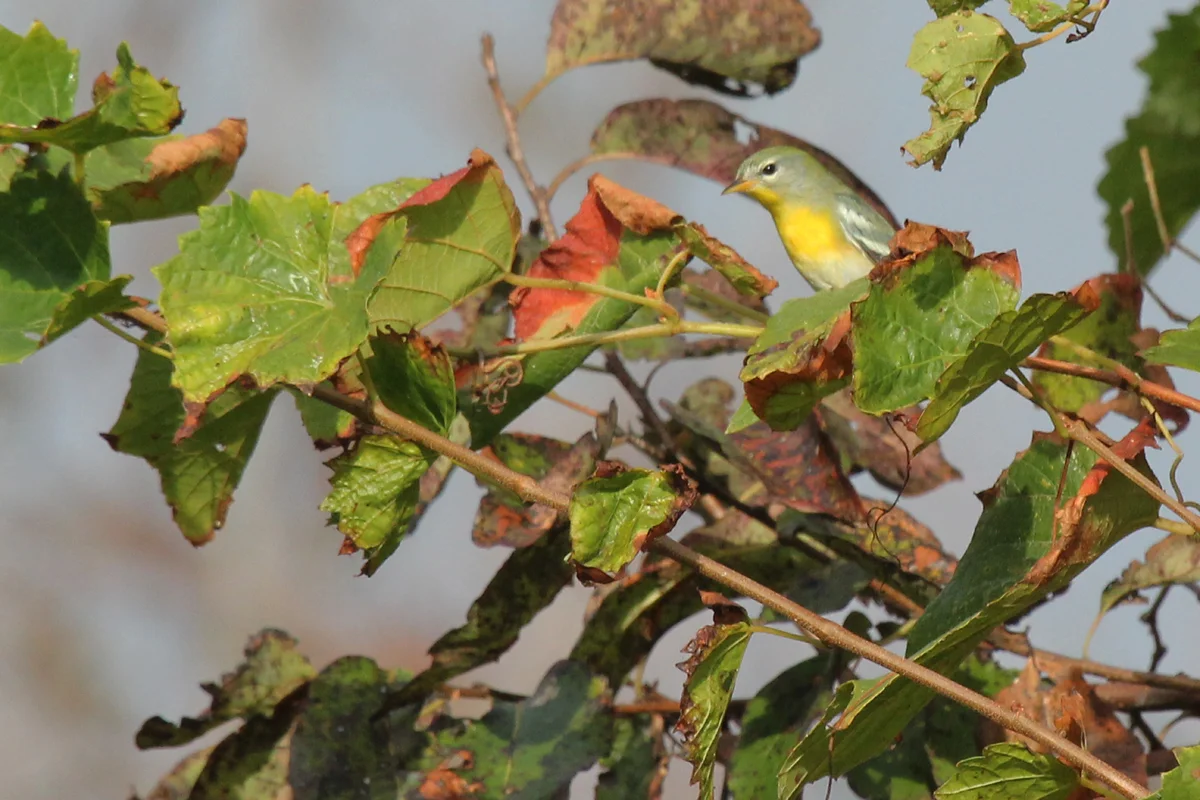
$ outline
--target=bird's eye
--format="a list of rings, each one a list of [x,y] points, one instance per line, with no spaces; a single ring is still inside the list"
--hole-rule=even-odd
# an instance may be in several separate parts
[[[766,163],[761,169],[761,174],[765,176],[770,176],[776,173],[777,169],[777,165],[774,163]]]

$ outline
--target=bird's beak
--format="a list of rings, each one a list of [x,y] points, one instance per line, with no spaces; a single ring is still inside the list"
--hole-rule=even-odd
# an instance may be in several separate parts
[[[747,179],[745,180],[735,181],[725,188],[722,193],[724,195],[734,193],[744,193],[755,187],[755,181],[751,179]]]

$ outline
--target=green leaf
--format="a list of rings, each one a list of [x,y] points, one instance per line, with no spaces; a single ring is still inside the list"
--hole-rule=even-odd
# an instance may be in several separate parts
[[[374,329],[390,326],[398,330],[421,328],[442,315],[473,292],[493,282],[511,269],[520,235],[520,217],[512,194],[491,156],[476,149],[465,167],[428,184],[392,210],[368,217],[354,235],[361,264],[363,271],[385,275],[368,308]]]
[[[1024,745],[1012,741],[986,746],[982,755],[966,759],[958,765],[958,771],[933,794],[940,800],[951,798],[960,800],[1064,800],[1080,785],[1078,773],[1051,755],[1031,753]]]
[[[1194,797],[1200,774],[1200,746],[1174,748],[1174,753],[1178,762],[1177,767],[1165,773],[1162,777],[1162,789],[1153,796],[1156,800],[1189,800]]]
[[[1106,586],[1100,598],[1100,614],[1106,613],[1127,597],[1141,590],[1156,587],[1166,587],[1177,584],[1190,585],[1200,580],[1200,540],[1188,536],[1169,535],[1148,549],[1145,555],[1145,562],[1134,561],[1124,570],[1119,578]]]
[[[639,7],[637,13],[615,13],[611,0],[559,0],[551,21],[551,31],[547,49],[546,76],[550,79],[574,68],[591,64],[644,58],[690,83],[697,83],[728,94],[747,95],[756,87],[770,95],[786,89],[795,80],[798,59],[818,45],[819,33],[811,24],[811,14],[803,4],[779,0],[768,0],[757,5],[753,14],[746,13],[736,0],[716,0],[677,2],[670,0],[650,0]]]
[[[99,218],[115,223],[125,223],[195,213],[199,208],[215,201],[232,178],[238,162],[245,149],[247,127],[244,120],[227,119],[206,132],[187,137],[170,137],[151,139],[131,139],[110,144],[90,151],[85,161],[85,192]]]
[[[1101,355],[1102,359],[1092,358],[1068,346],[1050,342],[1045,343],[1037,354],[1042,357],[1067,361],[1097,368],[1108,368],[1103,358],[1116,360],[1140,373],[1143,366],[1132,338],[1140,329],[1142,294],[1140,279],[1135,275],[1124,273],[1099,275],[1087,281],[1075,290],[1076,294],[1093,291],[1100,299],[1096,311],[1059,336]],[[1073,413],[1098,400],[1108,391],[1110,387],[1093,380],[1037,370],[1033,375],[1033,383],[1045,392],[1045,397],[1054,407]]]
[[[561,661],[549,670],[532,696],[519,703],[497,699],[490,711],[477,721],[468,722],[465,731],[439,735],[428,764],[454,763],[454,756],[465,750],[471,761],[455,774],[477,786],[476,796],[519,800],[558,797],[576,776],[609,752],[612,741],[612,718],[606,708],[611,696],[604,679],[593,676],[584,666],[571,661]]]
[[[223,524],[234,492],[257,443],[275,393],[234,386],[216,396],[209,404],[186,409],[180,392],[171,385],[172,360],[140,349],[120,418],[103,438],[117,451],[143,458],[160,474],[161,487],[177,525],[192,544],[199,545],[209,541]],[[176,435],[186,425],[190,434],[176,442]],[[145,340],[153,345],[159,338],[151,334]]]
[[[1148,362],[1176,366],[1200,372],[1200,317],[1190,323],[1187,329],[1166,331],[1161,337],[1157,345],[1146,350],[1143,355]]]
[[[566,531],[561,528],[531,546],[515,550],[506,560],[468,611],[466,623],[442,635],[428,651],[433,663],[388,700],[389,707],[395,708],[423,699],[427,694],[448,681],[470,670],[495,661],[515,644],[522,629],[541,611],[548,606],[571,581],[575,572],[567,562],[568,546]]]
[[[288,780],[295,800],[349,800],[396,796],[397,775],[389,748],[388,727],[373,721],[389,682],[389,675],[368,658],[348,655],[330,664],[311,683],[306,704],[290,742],[288,766]]]
[[[867,298],[853,307],[854,398],[858,408],[873,415],[909,406],[933,396],[938,379],[949,365],[965,355],[972,340],[1001,313],[1014,309],[1019,294],[1015,279],[1003,268],[969,265],[961,254],[945,244],[919,257],[914,265],[889,280],[873,284]]]
[[[757,415],[775,430],[791,430],[803,423],[820,400],[842,388],[849,380],[849,347],[845,340],[845,323],[850,305],[866,295],[870,285],[865,278],[840,288],[785,302],[769,319],[765,329],[748,351],[740,376],[745,385],[747,400]]]
[[[303,385],[326,379],[366,338],[368,332],[367,301],[387,266],[369,261],[360,274],[351,265],[345,239],[373,209],[411,191],[411,183],[400,181],[371,189],[344,204],[336,204],[306,185],[289,197],[256,190],[248,200],[234,194],[230,205],[200,209],[200,229],[180,237],[180,254],[154,270],[164,287],[159,301],[169,326],[169,339],[175,352],[175,385],[182,389],[186,400],[201,400],[245,374],[264,387],[279,382]]]
[[[569,510],[572,557],[579,564],[608,572],[617,572],[636,556],[655,528],[671,520],[678,500],[671,477],[665,472],[642,469],[630,469],[614,475],[590,478],[578,485],[572,495]]]
[[[166,81],[157,79],[146,69],[135,63],[126,44],[122,43],[117,50],[118,66],[111,75],[100,75],[93,88],[94,108],[55,125],[17,124],[0,124],[0,143],[36,143],[59,146],[79,155],[102,145],[135,137],[165,135],[181,121],[183,112],[178,99],[178,89]],[[26,64],[19,68],[23,72],[35,69],[42,70]]]
[[[953,142],[962,140],[968,128],[977,122],[994,88],[1024,72],[1025,64],[1022,52],[999,21],[985,14],[965,10],[952,13],[927,24],[915,35],[907,65],[926,79],[921,92],[934,102],[930,107],[931,125],[929,130],[905,143],[904,148],[918,165],[932,161],[936,170],[940,169]]]
[[[989,0],[927,0],[928,5],[938,17],[943,17],[956,12],[964,10],[974,10],[984,4]]]
[[[707,100],[652,98],[627,103],[612,109],[594,133],[590,144],[593,154],[633,157],[682,169],[712,180],[724,186],[734,181],[738,166],[749,156],[766,147],[784,145],[805,150],[898,228],[895,218],[880,198],[846,166],[831,154],[803,139],[745,118]]]
[[[686,759],[693,765],[690,783],[700,785],[699,798],[712,800],[714,793],[714,768],[717,756],[718,739],[724,727],[724,717],[733,693],[738,672],[752,633],[752,627],[744,610],[718,594],[714,599],[704,598],[707,605],[713,606],[714,624],[700,629],[683,650],[691,656],[680,667],[686,674],[680,705],[680,718],[676,728],[683,736],[687,747]]]
[[[223,676],[220,684],[205,683],[201,686],[212,698],[211,708],[196,718],[183,717],[179,724],[171,723],[161,717],[155,717],[144,722],[134,741],[140,749],[180,746],[192,741],[225,722],[237,718],[249,719],[256,716],[271,717],[281,701],[312,678],[316,673],[307,659],[296,650],[296,640],[281,631],[266,629],[249,639],[244,652],[245,660],[234,671]]]
[[[326,463],[333,471],[330,493],[320,505],[321,510],[330,512],[330,520],[355,548],[364,550],[369,559],[381,552],[392,553],[401,539],[407,535],[420,497],[419,480],[436,458],[435,454],[410,441],[403,441],[391,436],[371,435],[362,437],[353,449]]]
[[[1010,13],[1022,22],[1029,31],[1037,33],[1047,32],[1076,16],[1088,7],[1088,0],[1069,0],[1066,7],[1047,0],[1010,0]]]
[[[948,430],[963,407],[975,399],[1048,339],[1072,327],[1094,310],[1086,306],[1073,293],[1061,292],[1053,295],[1039,294],[1031,296],[1016,310],[1003,312],[996,317],[968,343],[964,354],[949,365],[938,380],[931,400],[919,419],[916,432],[926,443],[935,440]]]
[[[1084,447],[1074,447],[1064,475],[1068,446],[1050,435],[1041,434],[983,497],[985,509],[952,581],[927,608],[909,634],[908,653],[917,663],[948,675],[995,626],[1018,616],[1049,594],[1065,587],[1077,574],[1128,533],[1153,523],[1159,507],[1147,494]],[[892,674],[875,682],[854,681],[856,697],[833,729],[816,728],[798,746],[789,759],[788,776],[794,789],[830,774],[841,775],[887,748],[932,696],[931,691]],[[1114,446],[1115,453],[1149,476],[1142,450],[1153,437],[1152,427],[1141,425]],[[1056,497],[1061,499],[1061,523],[1055,524]]]
[[[726,788],[736,799],[770,797],[776,792],[779,772],[788,753],[812,721],[819,716],[832,699],[834,682],[845,656],[827,654],[816,656],[793,666],[781,673],[764,686],[747,705],[741,720],[741,734],[728,764]]]
[[[1107,207],[1106,222],[1110,249],[1118,259],[1125,261],[1127,250],[1121,209],[1129,199],[1134,203],[1130,221],[1133,264],[1127,267],[1145,275],[1155,267],[1165,254],[1154,216],[1139,149],[1147,148],[1152,162],[1159,201],[1169,236],[1178,236],[1200,207],[1200,72],[1193,68],[1200,55],[1200,6],[1188,12],[1168,15],[1168,26],[1156,33],[1154,50],[1137,64],[1150,83],[1140,114],[1125,121],[1125,138],[1105,154],[1108,170],[1096,188]]]
[[[107,225],[97,219],[66,170],[56,176],[42,170],[18,172],[7,191],[0,194],[0,363],[19,362],[45,344],[95,314],[129,306],[120,293],[129,278],[124,276],[109,282],[110,266]]]
[[[873,681],[854,680],[839,685],[831,701],[827,704],[821,717],[815,724],[809,734],[788,753],[778,774],[776,786],[778,800],[793,800],[801,795],[804,785],[816,779],[811,776],[812,767],[804,763],[804,755],[819,749],[821,744],[825,744],[827,757],[833,748],[831,724],[863,690],[871,685]]]
[[[24,38],[0,25],[0,51],[4,56],[0,63],[0,123],[8,123],[0,127],[17,126],[31,127],[46,119],[64,119],[72,115],[78,79],[79,58],[78,51],[68,48],[65,40],[55,38],[42,22],[34,21]]]
[[[355,438],[357,427],[357,418],[347,412],[292,389],[291,393],[306,430],[318,450],[323,450]]]
[[[386,329],[370,339],[371,355],[365,359],[366,367],[379,400],[390,409],[443,436],[447,434],[457,413],[454,371],[445,349],[415,332],[401,333]]]
[[[652,715],[621,716],[614,721],[613,744],[608,755],[600,759],[600,763],[605,769],[598,778],[595,796],[596,800],[623,800],[654,797],[654,787],[660,787],[668,768],[670,757],[663,746],[662,725]]]
[[[180,796],[177,800],[272,800],[288,793],[287,769],[290,756],[290,735],[300,708],[299,701],[287,698],[271,717],[253,717],[240,728],[206,753],[202,769],[189,790]]]

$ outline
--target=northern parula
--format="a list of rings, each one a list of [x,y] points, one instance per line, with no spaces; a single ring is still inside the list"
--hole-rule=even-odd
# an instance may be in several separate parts
[[[771,213],[784,246],[795,267],[816,291],[840,288],[867,274],[889,251],[888,242],[896,231],[891,223],[809,153],[791,146],[777,146],[764,149],[750,156],[739,166],[735,180],[722,193],[744,193],[757,201]]]

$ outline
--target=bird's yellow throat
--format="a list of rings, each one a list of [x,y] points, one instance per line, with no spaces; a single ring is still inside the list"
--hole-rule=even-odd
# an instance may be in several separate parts
[[[803,263],[820,263],[831,260],[839,260],[856,249],[847,238],[831,212],[824,209],[815,209],[795,200],[789,200],[777,193],[763,187],[756,187],[746,192],[770,212],[775,222],[781,239],[790,257],[795,261]]]

